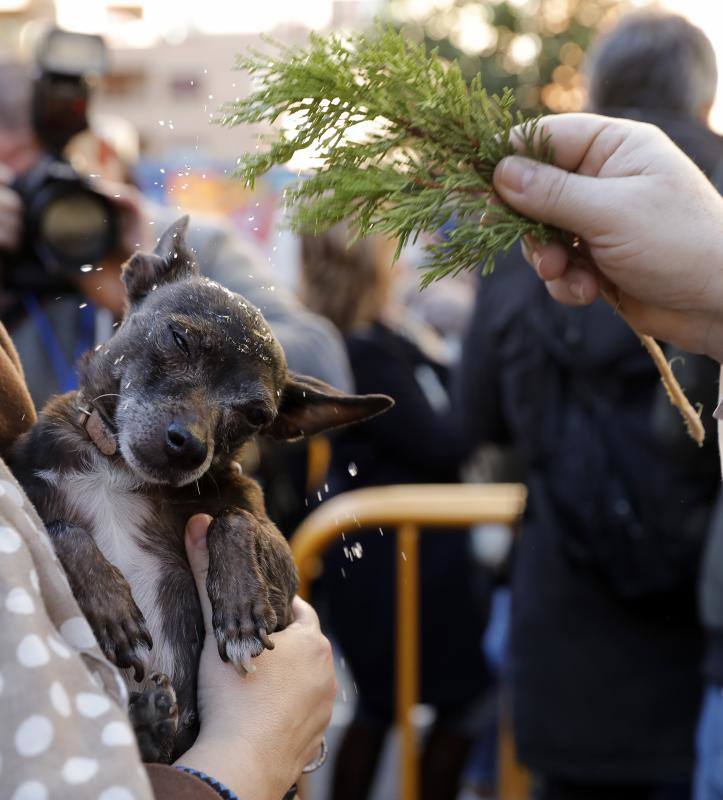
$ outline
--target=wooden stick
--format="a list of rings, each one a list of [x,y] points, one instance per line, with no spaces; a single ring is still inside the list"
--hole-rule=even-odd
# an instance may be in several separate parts
[[[635,331],[643,345],[649,353],[659,372],[662,383],[671,402],[679,411],[685,423],[687,431],[700,447],[703,443],[705,438],[705,431],[699,415],[692,406],[675,376],[661,348],[655,339],[648,335],[642,334]]]
[[[679,410],[689,434],[700,447],[703,443],[705,438],[705,431],[698,412],[694,409],[673,372],[660,346],[654,338],[646,334],[641,334],[634,327],[630,326],[637,336],[651,357],[660,375],[661,380],[671,404]],[[621,307],[617,289],[614,285],[608,283],[601,288],[602,297],[617,311]]]

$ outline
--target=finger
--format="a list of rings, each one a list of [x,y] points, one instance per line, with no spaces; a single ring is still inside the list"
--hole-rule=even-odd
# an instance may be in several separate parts
[[[584,269],[576,267],[570,267],[562,278],[546,282],[547,290],[554,299],[563,304],[576,306],[589,305],[600,295],[600,287],[599,282],[595,275]]]
[[[15,180],[15,173],[7,165],[0,163],[0,184],[8,186]]]
[[[593,144],[602,134],[625,134],[632,126],[626,121],[585,113],[568,113],[568,114],[544,116],[539,121],[537,129],[539,135],[549,136],[552,147],[552,158],[555,165],[567,171],[577,171],[588,155]],[[511,142],[519,152],[524,153],[526,149],[521,127],[517,126],[513,131]]]
[[[93,189],[97,192],[105,196],[115,205],[123,209],[132,210],[136,210],[141,204],[140,193],[136,188],[125,184],[101,178],[94,178],[89,181]]]
[[[292,609],[294,617],[294,622],[304,626],[320,630],[320,625],[318,616],[312,606],[298,596],[295,596],[292,603]]]
[[[23,205],[19,194],[14,190],[8,187],[0,185],[0,209],[4,213],[10,214],[14,218],[20,217]]]
[[[190,518],[186,524],[185,537],[185,543],[188,560],[195,580],[198,594],[202,609],[205,628],[207,635],[211,635],[213,630],[212,623],[212,612],[206,584],[208,569],[208,557],[207,536],[208,526],[213,521],[209,515],[197,514]]]
[[[576,174],[557,167],[519,156],[510,156],[501,160],[495,169],[493,178],[495,189],[502,199],[520,213],[537,221],[543,222],[585,237],[599,218],[603,209],[604,199],[598,179]]]
[[[527,261],[535,270],[542,280],[549,281],[562,277],[569,265],[569,253],[567,248],[559,242],[551,242],[542,244],[528,238],[523,244],[523,253]]]

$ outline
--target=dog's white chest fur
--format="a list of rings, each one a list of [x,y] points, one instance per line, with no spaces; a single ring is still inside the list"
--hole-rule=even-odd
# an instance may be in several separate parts
[[[153,647],[147,659],[146,677],[153,671],[161,672],[173,679],[174,659],[172,648],[164,635],[158,607],[158,588],[161,577],[161,567],[159,559],[142,546],[145,524],[152,514],[151,502],[138,492],[139,482],[124,466],[116,467],[104,458],[95,457],[87,470],[73,470],[59,475],[46,470],[39,476],[51,483],[63,494],[69,517],[88,520],[94,540],[105,557],[120,570],[130,586],[134,600],[144,616],[153,641]],[[128,682],[133,684],[131,669],[127,673]]]

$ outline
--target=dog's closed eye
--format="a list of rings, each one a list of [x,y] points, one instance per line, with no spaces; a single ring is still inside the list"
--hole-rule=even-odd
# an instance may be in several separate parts
[[[190,347],[186,338],[180,333],[176,329],[170,328],[171,332],[174,342],[179,349],[183,352],[186,357],[190,359],[191,355]]]
[[[247,405],[242,408],[242,411],[248,422],[253,428],[260,428],[271,422],[271,415],[265,407],[258,405]]]

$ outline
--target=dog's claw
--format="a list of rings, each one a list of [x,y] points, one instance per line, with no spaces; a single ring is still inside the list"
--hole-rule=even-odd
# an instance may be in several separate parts
[[[274,642],[270,638],[265,628],[261,626],[258,630],[258,636],[265,648],[269,650],[273,650],[275,646]]]
[[[151,635],[146,626],[143,622],[138,622],[138,634],[140,639],[146,644],[149,649],[151,649],[153,645],[153,640]]]
[[[131,660],[132,667],[134,670],[134,678],[136,682],[140,683],[143,679],[145,673],[145,669],[141,662],[136,659]]]
[[[217,646],[220,658],[223,662],[228,663],[229,659],[226,648],[226,643],[225,639],[221,639],[217,634]]]

